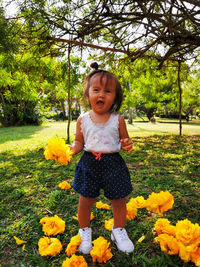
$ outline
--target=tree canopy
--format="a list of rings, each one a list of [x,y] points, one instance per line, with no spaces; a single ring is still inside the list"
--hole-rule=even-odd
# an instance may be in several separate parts
[[[1,3],[10,1],[0,0],[0,31],[1,35],[0,46],[0,75],[2,79],[0,87],[1,104],[3,108],[12,105],[16,110],[16,103],[10,103],[20,97],[19,92],[23,93],[23,101],[17,103],[21,115],[22,104],[27,97],[34,96],[31,100],[31,105],[34,109],[38,98],[42,98],[42,108],[53,107],[61,109],[65,118],[65,100],[68,96],[68,102],[73,101],[77,103],[75,110],[79,111],[80,93],[79,79],[83,77],[80,71],[80,57],[69,56],[64,61],[62,57],[54,61],[50,57],[65,55],[66,49],[74,52],[73,46],[100,48],[109,52],[104,54],[97,54],[97,49],[92,53],[93,59],[98,55],[98,60],[102,61],[102,67],[110,68],[116,73],[125,90],[125,107],[130,109],[139,107],[152,112],[147,116],[151,118],[156,110],[161,109],[177,111],[178,101],[180,108],[183,96],[185,114],[192,114],[197,111],[198,103],[194,99],[198,92],[198,83],[194,82],[195,78],[185,85],[183,94],[179,85],[179,97],[177,93],[177,76],[175,67],[180,66],[180,62],[190,59],[198,60],[200,42],[199,41],[200,6],[199,1],[137,1],[123,0],[119,1],[101,0],[96,1],[90,0],[77,1],[62,0],[58,1],[52,0],[41,0],[11,1],[18,6],[15,17],[5,13]],[[185,67],[185,74],[181,76],[181,82],[185,81],[189,71],[185,64],[182,64],[181,73]],[[178,64],[163,64],[167,60],[178,61]],[[123,57],[117,53],[107,54],[111,51],[125,53]],[[44,61],[39,59],[44,56],[49,56]],[[135,61],[138,57],[143,59]],[[166,70],[165,66],[172,69]],[[15,92],[18,97],[13,97]],[[158,64],[162,70],[158,70]],[[33,94],[28,93],[31,89]],[[181,117],[181,107],[179,111]],[[159,63],[153,59],[157,59]]]
[[[193,58],[196,58],[200,50],[200,2],[197,0],[172,0],[162,1],[156,0],[148,1],[146,0],[142,1],[122,0],[118,1],[106,0],[70,0],[52,1],[38,0],[28,0],[20,2],[21,15],[27,26],[25,30],[32,34],[32,38],[36,37],[36,33],[41,48],[43,44],[50,46],[59,38],[66,39],[72,42],[77,41],[83,43],[104,45],[125,53],[127,56],[133,60],[146,54],[153,54],[160,62],[158,67],[162,67],[164,61],[168,59],[182,61]],[[63,48],[67,45],[62,43],[60,46]]]

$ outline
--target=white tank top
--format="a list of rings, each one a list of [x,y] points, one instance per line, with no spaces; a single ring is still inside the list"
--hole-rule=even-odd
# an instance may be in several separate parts
[[[110,153],[119,152],[121,148],[119,132],[119,123],[118,119],[119,115],[111,113],[110,117],[106,123],[104,124],[95,124],[90,117],[89,112],[82,115],[81,128],[83,134],[84,140],[84,148],[82,148],[86,151],[106,153]]]

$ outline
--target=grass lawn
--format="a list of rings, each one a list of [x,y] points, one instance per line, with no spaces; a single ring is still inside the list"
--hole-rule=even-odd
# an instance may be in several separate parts
[[[72,236],[76,235],[78,231],[78,222],[72,218],[76,215],[78,202],[78,194],[72,190],[61,190],[56,186],[65,179],[72,185],[76,165],[81,155],[74,156],[68,166],[63,166],[53,161],[45,161],[43,154],[49,138],[54,137],[66,138],[67,126],[66,122],[52,122],[39,126],[33,126],[0,128],[0,221],[0,266],[4,267],[15,266],[37,266],[41,267],[52,266],[61,266],[66,257],[64,251]],[[134,151],[129,154],[121,152],[129,168],[134,189],[126,201],[133,197],[142,196],[146,199],[152,192],[158,192],[168,190],[175,198],[174,208],[164,213],[164,217],[170,220],[174,226],[178,220],[189,219],[193,223],[200,223],[200,211],[199,207],[200,201],[200,171],[199,167],[200,153],[200,124],[188,123],[183,124],[183,137],[178,137],[179,127],[176,122],[157,122],[156,124],[134,121],[133,125],[128,125],[129,134],[133,139]],[[195,266],[192,262],[185,263],[177,256],[169,256],[162,252],[157,244],[153,243],[154,236],[153,227],[158,217],[144,209],[138,209],[137,217],[131,221],[127,221],[127,232],[135,244],[134,253],[128,254],[118,252],[113,242],[111,244],[113,258],[104,264],[93,264],[90,255],[84,256],[89,266],[110,266],[114,267],[129,266],[143,267],[147,266],[160,267],[178,266],[183,267]],[[44,236],[39,220],[45,216],[52,216],[56,214],[66,222],[65,232],[57,237],[63,243],[63,249],[60,254],[55,257],[41,257],[38,252],[38,240]],[[101,236],[110,241],[110,232],[104,228],[104,221],[112,217],[112,211],[99,210],[94,206],[92,211],[95,217],[91,224],[93,231],[93,240]],[[14,236],[26,241],[26,251],[22,251],[22,246],[17,245],[13,237]],[[73,140],[75,129],[75,122],[72,122],[71,135]],[[137,240],[143,235],[146,237],[143,242],[137,244]],[[102,193],[98,199],[109,204]]]

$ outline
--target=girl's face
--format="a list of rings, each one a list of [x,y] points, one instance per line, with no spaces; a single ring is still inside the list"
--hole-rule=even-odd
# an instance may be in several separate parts
[[[114,79],[108,79],[105,75],[101,80],[101,76],[100,74],[96,74],[90,79],[89,96],[89,101],[92,109],[95,113],[102,114],[108,113],[110,111],[111,107],[114,103],[116,94],[116,83]]]

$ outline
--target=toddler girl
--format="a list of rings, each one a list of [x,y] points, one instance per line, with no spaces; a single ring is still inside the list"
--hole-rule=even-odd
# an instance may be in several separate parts
[[[113,210],[114,224],[111,234],[111,238],[116,244],[119,250],[126,252],[132,252],[134,249],[133,243],[129,238],[125,229],[126,213],[126,197],[132,190],[129,171],[119,152],[121,148],[126,151],[132,152],[132,144],[127,131],[125,122],[122,116],[116,113],[120,108],[122,101],[122,91],[121,86],[116,77],[110,72],[104,70],[98,69],[98,65],[96,62],[90,65],[94,70],[87,75],[85,79],[86,85],[84,95],[88,100],[91,108],[90,112],[86,113],[78,118],[76,132],[75,140],[71,147],[74,155],[84,149],[84,153],[77,165],[75,175],[73,186],[74,190],[80,194],[78,210],[78,219],[80,228],[79,233],[81,237],[81,244],[79,247],[79,251],[85,254],[89,254],[92,247],[92,231],[90,227],[90,216],[92,207],[98,196],[100,189],[104,189],[104,195],[111,201]]]

